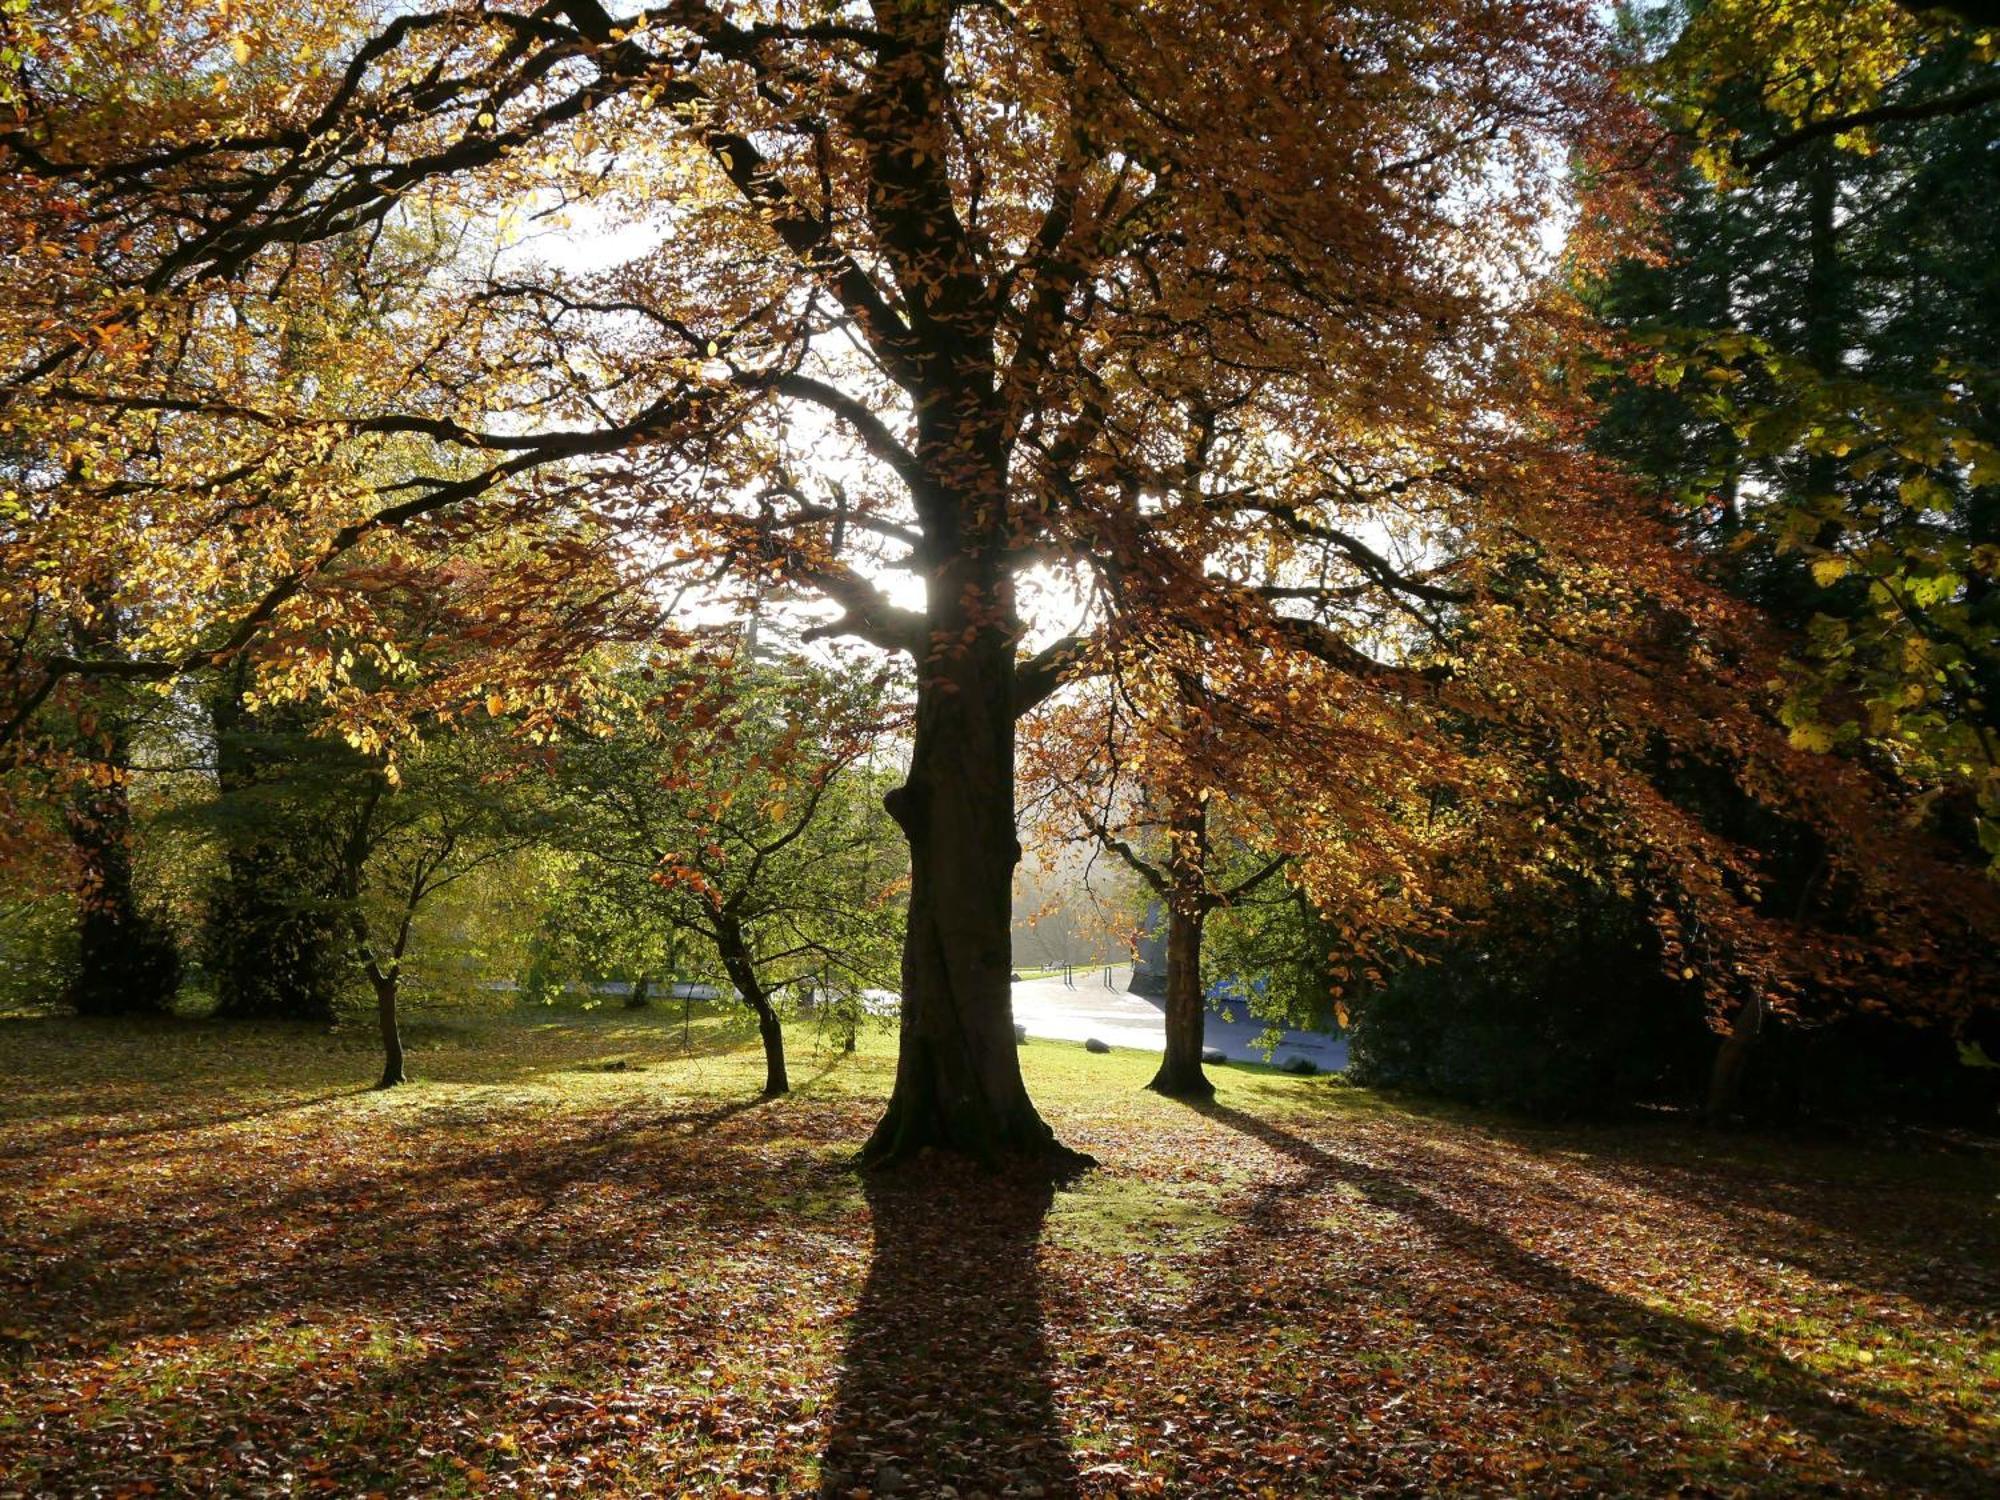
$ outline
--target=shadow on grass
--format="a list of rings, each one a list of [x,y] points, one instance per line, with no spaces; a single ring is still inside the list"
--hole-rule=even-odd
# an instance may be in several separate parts
[[[1077,1479],[1054,1405],[1050,1355],[1045,1340],[1038,1246],[1054,1193],[1046,1177],[991,1175],[958,1163],[936,1163],[869,1175],[864,1183],[874,1231],[872,1257],[846,1346],[822,1462],[822,1496],[845,1497],[856,1492],[938,1494],[939,1487],[1058,1496],[1074,1493]]]
[[[103,1130],[81,1129],[45,1135],[24,1146],[0,1148],[0,1161],[34,1159],[53,1151],[123,1143],[229,1125],[306,1110],[316,1106],[373,1092],[374,1085],[363,1084],[327,1091],[304,1098],[275,1101],[267,1105],[231,1110],[196,1112],[133,1126]]]
[[[1676,1117],[1557,1124],[1417,1096],[1360,1089],[1293,1090],[1283,1107],[1330,1120],[1397,1113],[1470,1131],[1562,1172],[1585,1189],[1568,1195],[1583,1205],[1634,1192],[1701,1216],[1716,1236],[1745,1257],[1789,1265],[1815,1278],[1904,1298],[1952,1322],[1983,1321],[2000,1301],[2000,1217],[1985,1212],[2000,1184],[2000,1158],[1859,1146],[1818,1133],[1718,1132]],[[1901,1206],[1895,1215],[1882,1213],[1883,1190],[1891,1190]]]
[[[516,1144],[447,1153],[423,1170],[383,1166],[323,1175],[252,1198],[225,1191],[204,1193],[201,1173],[184,1174],[181,1191],[156,1200],[146,1223],[134,1223],[131,1203],[52,1231],[0,1221],[0,1229],[35,1250],[34,1276],[21,1301],[44,1341],[106,1343],[172,1335],[212,1324],[219,1309],[238,1324],[273,1314],[331,1316],[399,1298],[433,1275],[442,1287],[514,1261],[520,1232],[586,1185],[614,1188],[622,1211],[630,1206],[629,1186],[641,1164],[651,1164],[644,1218],[668,1211],[693,1222],[741,1213],[750,1183],[721,1174],[722,1192],[702,1192],[735,1150],[725,1146],[712,1161],[688,1147],[736,1117],[774,1103],[753,1095],[700,1111],[634,1112],[577,1135],[552,1135],[527,1152]],[[587,1244],[574,1246],[579,1265],[590,1263]]]
[[[1505,1233],[1423,1191],[1417,1173],[1401,1173],[1331,1152],[1269,1121],[1220,1104],[1189,1105],[1211,1120],[1248,1136],[1308,1169],[1310,1186],[1337,1184],[1357,1194],[1368,1206],[1397,1216],[1420,1231],[1443,1253],[1486,1271],[1531,1298],[1547,1299],[1574,1340],[1633,1350],[1628,1394],[1653,1384],[1663,1401],[1670,1381],[1680,1379],[1706,1394],[1773,1414],[1823,1445],[1848,1468],[1876,1484],[1902,1493],[1984,1495],[1994,1493],[1996,1455],[1967,1452],[1893,1415],[1913,1411],[1913,1403],[1879,1390],[1869,1394],[1889,1415],[1868,1410],[1768,1342],[1738,1329],[1719,1328],[1650,1306],[1593,1282],[1560,1262],[1522,1246]],[[1247,1216],[1252,1224],[1273,1214],[1272,1199],[1302,1184],[1274,1184]],[[1504,1321],[1507,1309],[1494,1307],[1488,1316]],[[1652,1414],[1662,1424],[1672,1413]]]
[[[0,1021],[0,1125],[17,1126],[48,1120],[49,1127],[0,1153],[0,1159],[225,1125],[365,1091],[379,1073],[379,1048],[372,1019],[330,1032],[316,1024],[169,1017],[100,1022],[63,1015]],[[415,1081],[485,1085],[516,1084],[567,1072],[603,1070],[621,1055],[633,1059],[633,1072],[674,1062],[736,1056],[757,1036],[755,1018],[740,1006],[698,1015],[684,1038],[680,1017],[638,1012],[513,1011],[488,1019],[484,1028],[417,1019],[403,1025]],[[491,1033],[496,1027],[550,1043],[545,1055],[498,1061]],[[329,1090],[304,1099],[284,1098],[247,1107],[229,1091],[271,1093],[316,1088]],[[86,1111],[92,1117],[141,1116],[130,1124],[70,1128],[57,1121]]]
[[[570,1471],[566,1491],[600,1493],[627,1462],[695,1489],[718,1434],[772,1428],[804,1416],[795,1398],[763,1386],[803,1360],[793,1297],[758,1292],[824,1280],[835,1297],[846,1295],[827,1253],[827,1226],[852,1212],[851,1179],[829,1153],[798,1149],[799,1137],[842,1139],[861,1129],[863,1110],[744,1097],[709,1109],[633,1110],[607,1123],[535,1117],[505,1139],[415,1130],[360,1171],[322,1163],[275,1178],[241,1161],[213,1163],[58,1228],[0,1213],[0,1298],[26,1334],[0,1346],[0,1387],[42,1390],[33,1429],[0,1423],[0,1471],[47,1493],[96,1493],[167,1483],[173,1493],[277,1493],[302,1464],[346,1493],[461,1493],[469,1464],[497,1474],[521,1462],[510,1432],[561,1431],[537,1461]],[[144,1379],[143,1391],[78,1400],[61,1373],[79,1368]],[[764,1484],[770,1458],[744,1454],[741,1483]],[[703,1366],[728,1367],[707,1393],[694,1389]],[[137,1341],[149,1341],[142,1365],[129,1363]]]

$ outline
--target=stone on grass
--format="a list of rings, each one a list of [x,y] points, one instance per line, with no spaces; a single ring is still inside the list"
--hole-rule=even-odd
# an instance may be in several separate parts
[[[1319,1071],[1317,1065],[1309,1058],[1299,1055],[1294,1055],[1282,1060],[1279,1064],[1281,1072],[1302,1076],[1313,1076]]]
[[[1028,1032],[1025,1024],[1016,1022],[1013,1028],[1017,1045],[1025,1043],[1028,1039]]]
[[[1084,1044],[1086,1051],[1098,1054],[1107,1053],[1111,1050],[1110,1045],[1099,1039],[1094,1037],[1086,1040]]]
[[[1228,1062],[1228,1055],[1222,1049],[1215,1047],[1205,1047],[1201,1054],[1201,1061],[1205,1064],[1222,1064]]]

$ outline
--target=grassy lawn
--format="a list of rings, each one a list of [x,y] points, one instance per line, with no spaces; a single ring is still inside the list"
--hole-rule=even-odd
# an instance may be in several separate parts
[[[2000,1182],[1988,1156],[1880,1153],[1653,1128],[1537,1129],[1261,1070],[1218,1068],[1219,1104],[1202,1113],[1141,1092],[1151,1058],[1039,1042],[1024,1049],[1032,1089],[1064,1137],[1105,1164],[1070,1191],[934,1168],[867,1182],[844,1168],[890,1082],[889,1038],[844,1058],[795,1038],[794,1097],[760,1104],[754,1039],[734,1017],[697,1013],[685,1051],[678,1009],[506,1015],[413,1026],[411,1088],[373,1094],[367,1035],[0,1019],[0,1494],[890,1495],[1589,1493],[1991,1495],[2000,1491]]]

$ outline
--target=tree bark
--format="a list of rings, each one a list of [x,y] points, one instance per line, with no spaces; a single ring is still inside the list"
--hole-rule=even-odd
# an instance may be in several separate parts
[[[920,0],[887,0],[875,6],[875,23],[898,44],[881,52],[849,109],[849,125],[868,143],[868,217],[871,235],[902,292],[907,320],[878,335],[914,400],[913,495],[922,539],[917,558],[927,577],[922,639],[906,643],[917,658],[918,695],[909,779],[884,800],[910,846],[912,886],[903,957],[898,1068],[890,1105],[861,1153],[865,1164],[890,1164],[936,1148],[992,1162],[1011,1157],[1072,1171],[1088,1160],[1061,1148],[1027,1096],[1014,1039],[1010,987],[1012,878],[1020,856],[1014,806],[1015,647],[1020,633],[1010,569],[1008,402],[1000,395],[995,329],[1000,298],[959,218],[947,162],[953,128],[946,111],[952,11]]]
[[[766,1066],[766,1080],[762,1095],[768,1098],[780,1097],[790,1092],[781,1022],[767,995],[759,994],[751,1005],[757,1017]]]
[[[636,981],[626,1004],[626,1009],[644,1009],[650,1005],[650,979],[643,975]]]
[[[376,993],[378,1022],[384,1054],[384,1069],[377,1087],[385,1089],[406,1083],[405,1060],[399,1029],[398,1006],[399,974],[392,972],[387,974],[371,973],[370,978]]]
[[[756,1016],[766,1064],[766,1080],[762,1095],[768,1098],[780,1097],[790,1092],[781,1022],[766,990],[759,979],[747,938],[738,919],[724,911],[715,914],[717,948],[730,981]]]
[[[909,780],[884,800],[909,842],[912,884],[903,958],[898,1069],[888,1109],[861,1153],[864,1163],[887,1164],[933,1149],[963,1153],[985,1161],[1024,1156],[1077,1166],[1081,1159],[1060,1147],[1026,1093],[1013,1031],[1010,978],[1012,877],[1019,856],[1014,805],[1013,650],[1006,632],[967,618],[964,599],[992,599],[960,557],[931,578],[933,640],[951,643],[922,665]]]
[[[1168,899],[1168,943],[1165,1009],[1165,1048],[1161,1065],[1147,1087],[1167,1097],[1204,1099],[1213,1097],[1215,1088],[1204,1072],[1201,1056],[1205,1037],[1206,999],[1201,976],[1201,952],[1205,920],[1211,901],[1206,880],[1206,811],[1198,801],[1181,810],[1173,820]]]
[[[297,759],[307,724],[306,712],[296,706],[275,707],[253,718],[243,700],[250,685],[248,657],[241,657],[218,675],[207,697],[225,839],[222,874],[209,892],[201,947],[216,995],[215,1019],[286,1019],[331,1024],[338,994],[338,916],[330,897],[337,872],[313,857],[318,843],[308,835],[315,789],[314,770]],[[298,798],[272,795],[290,778],[300,786]]]
[[[1177,906],[1169,911],[1167,975],[1165,1002],[1165,1048],[1161,1064],[1147,1087],[1167,1097],[1204,1099],[1213,1097],[1215,1091],[1203,1068],[1201,1055],[1205,1044],[1206,999],[1201,980],[1201,947],[1205,914],[1199,911],[1185,912]]]
[[[132,817],[121,763],[111,766],[117,779],[79,795],[66,809],[65,822],[79,861],[78,967],[68,997],[79,1015],[104,1016],[165,1013],[171,1007],[180,976],[179,959],[169,936],[137,908],[131,861]],[[113,754],[122,760],[122,736]]]

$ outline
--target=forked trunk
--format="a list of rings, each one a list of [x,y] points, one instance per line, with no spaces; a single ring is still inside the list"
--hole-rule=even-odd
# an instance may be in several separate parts
[[[1211,1099],[1215,1091],[1202,1066],[1206,1006],[1201,977],[1201,948],[1205,916],[1198,895],[1184,904],[1178,891],[1168,914],[1168,943],[1165,1006],[1165,1048],[1162,1063],[1147,1087],[1160,1094],[1177,1098]]]
[[[1029,1098],[1020,1071],[1011,1010],[1010,966],[1012,876],[1021,851],[1015,833],[1012,647],[1002,633],[988,628],[922,664],[909,780],[885,800],[910,845],[912,885],[903,955],[899,1058],[895,1086],[887,1111],[863,1151],[864,1163],[905,1160],[928,1148],[961,1153],[987,1161],[1026,1156],[1074,1166],[1080,1159],[1061,1148]],[[933,581],[933,589],[957,587],[950,579]]]

